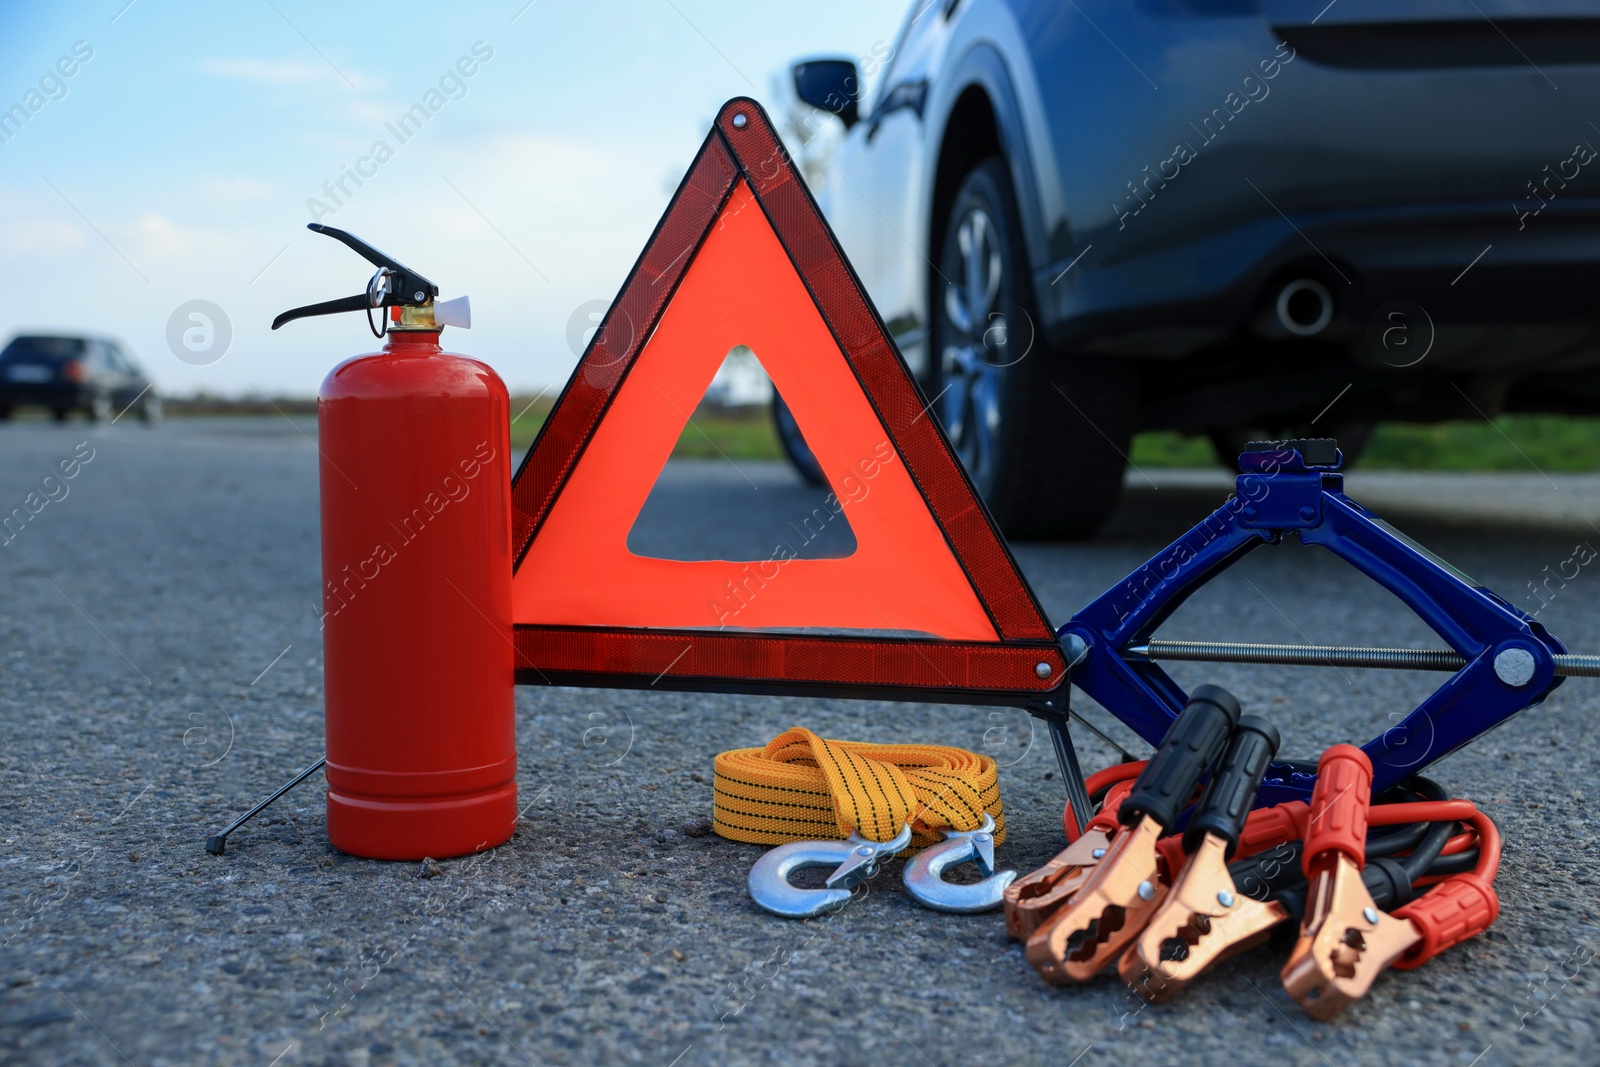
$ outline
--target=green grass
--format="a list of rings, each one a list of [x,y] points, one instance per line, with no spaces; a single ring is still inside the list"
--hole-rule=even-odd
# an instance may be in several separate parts
[[[782,449],[770,416],[763,412],[760,419],[719,416],[696,416],[680,437],[673,453],[675,457],[714,458],[724,454],[729,458],[760,459],[783,459]]]
[[[511,396],[510,410],[522,412],[511,421],[510,434],[513,451],[518,453],[525,452],[536,436],[547,417],[553,402],[536,400],[530,405],[528,400],[515,396]]]
[[[1482,422],[1457,422],[1429,425],[1395,424],[1380,427],[1361,465],[1370,469],[1405,469],[1475,471],[1530,471],[1591,472],[1600,469],[1600,419],[1529,415],[1514,415],[1497,418],[1492,426]]]
[[[1214,450],[1205,438],[1188,436],[1168,431],[1142,433],[1135,437],[1129,451],[1132,464],[1142,468],[1218,468],[1218,463]]]
[[[1492,425],[1482,421],[1465,421],[1423,425],[1398,423],[1381,425],[1359,463],[1359,469],[1370,470],[1593,472],[1600,469],[1600,419],[1537,415],[1509,415],[1495,419]],[[1216,468],[1219,464],[1207,440],[1165,431],[1137,435],[1129,452],[1133,462],[1142,467]]]
[[[680,436],[672,455],[685,458],[782,459],[783,455],[769,411],[764,408],[750,411],[733,411],[703,407],[696,411]],[[550,404],[542,403],[513,421],[511,431],[513,449],[521,453],[530,445],[548,414]],[[512,409],[517,411],[520,405],[513,400]]]
[[[1375,470],[1587,472],[1600,470],[1600,418],[1529,415],[1510,415],[1489,422],[1465,421],[1425,425],[1399,423],[1382,425],[1360,461],[1360,469]],[[673,454],[681,458],[780,459],[783,455],[768,410],[731,410],[701,406],[683,432]],[[1141,467],[1217,468],[1221,467],[1207,439],[1166,432],[1138,434],[1130,450],[1131,461]],[[512,423],[512,442],[519,453],[528,447],[548,413],[550,401],[541,401]],[[513,401],[512,410],[518,410],[524,402]]]

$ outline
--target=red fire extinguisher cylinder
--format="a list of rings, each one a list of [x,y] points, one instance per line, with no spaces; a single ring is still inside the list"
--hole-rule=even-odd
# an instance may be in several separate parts
[[[321,495],[329,838],[337,849],[361,856],[389,859],[445,858],[482,850],[510,838],[517,814],[511,628],[508,392],[487,364],[440,350],[437,330],[390,330],[383,351],[347,360],[324,381],[318,401]]]
[[[504,384],[487,364],[439,348],[441,325],[470,326],[467,298],[436,303],[438,285],[345,231],[313,222],[307,228],[343,242],[378,268],[363,293],[291,309],[275,318],[272,329],[308,316],[364,311],[375,334],[374,311],[388,331],[384,349],[342,362],[324,380],[318,400],[328,831],[332,845],[354,855],[384,859],[448,858],[492,847],[512,836],[517,814],[511,590],[509,400]]]

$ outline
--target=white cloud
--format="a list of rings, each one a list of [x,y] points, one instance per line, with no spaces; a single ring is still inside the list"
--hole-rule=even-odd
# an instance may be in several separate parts
[[[370,100],[351,101],[344,110],[354,120],[371,125],[375,129],[394,119],[403,108],[396,108],[391,104]]]
[[[125,228],[131,245],[130,257],[137,263],[147,260],[175,259],[201,263],[231,254],[235,243],[222,233],[184,225],[156,212],[145,212],[137,217],[131,226]]]
[[[276,183],[238,175],[203,175],[196,179],[195,186],[197,195],[203,199],[230,205],[239,205],[270,200],[282,196],[283,188]]]
[[[346,79],[359,89],[375,87],[376,80],[347,67],[336,70],[325,61],[295,58],[271,59],[259,57],[212,57],[201,61],[199,67],[202,72],[220,78],[281,86],[313,86],[337,82],[343,85]]]
[[[65,222],[40,219],[13,219],[0,232],[0,241],[12,255],[57,258],[81,251],[87,243],[86,235],[79,229]]]

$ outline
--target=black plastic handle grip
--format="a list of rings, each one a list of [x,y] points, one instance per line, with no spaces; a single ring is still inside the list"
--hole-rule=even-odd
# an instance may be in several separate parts
[[[1229,864],[1228,869],[1238,894],[1256,900],[1266,900],[1276,892],[1304,881],[1302,870],[1302,841],[1296,840],[1278,845],[1249,857]]]
[[[1187,803],[1200,779],[1217,761],[1241,713],[1239,701],[1225,690],[1215,685],[1202,685],[1193,692],[1185,709],[1179,714],[1121,806],[1119,817],[1124,825],[1133,826],[1144,816],[1152,817],[1164,830],[1171,827],[1178,814]]]
[[[286,323],[301,318],[369,309],[370,305],[366,294],[357,294],[352,296],[321,302],[292,309],[278,315],[273,321],[271,329],[276,330]]]
[[[425,285],[432,285],[419,274],[378,250],[347,231],[317,223],[308,223],[307,228],[314,232],[329,236],[345,244],[374,266],[385,267],[399,274],[409,275]],[[431,295],[437,295],[436,287]]]
[[[1184,834],[1184,848],[1191,853],[1197,851],[1208,833],[1226,841],[1225,858],[1231,859],[1237,848],[1239,837],[1268,764],[1279,747],[1280,734],[1268,721],[1255,716],[1244,716],[1238,720],[1219,768],[1207,784],[1196,810]]]
[[[1403,866],[1399,861],[1381,857],[1368,859],[1361,873],[1361,879],[1377,908],[1390,913],[1413,899],[1414,893]],[[1282,904],[1296,923],[1303,919],[1309,885],[1302,880],[1291,886],[1279,889],[1271,898]]]

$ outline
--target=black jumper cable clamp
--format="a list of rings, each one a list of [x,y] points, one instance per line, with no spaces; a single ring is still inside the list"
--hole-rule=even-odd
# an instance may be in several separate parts
[[[1235,494],[1218,509],[1076,615],[1059,633],[1074,684],[1153,745],[1157,745],[1189,699],[1157,661],[1173,660],[1450,671],[1453,676],[1398,723],[1362,747],[1374,767],[1373,790],[1383,791],[1545,698],[1568,676],[1600,677],[1600,656],[1571,654],[1540,623],[1387,524],[1344,494],[1340,452],[1332,439],[1250,443],[1240,458]],[[1151,635],[1172,613],[1207,582],[1256,548],[1291,539],[1325,548],[1394,594],[1441,637],[1448,649],[1409,649],[1154,640]],[[1261,807],[1310,796],[1316,775],[1276,761],[1268,767],[1255,803]]]

